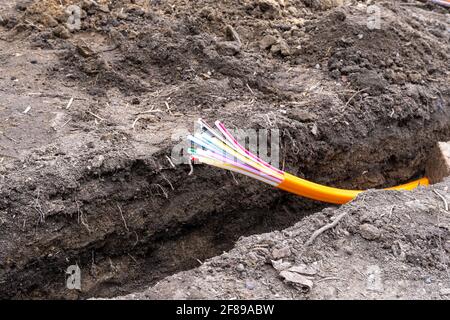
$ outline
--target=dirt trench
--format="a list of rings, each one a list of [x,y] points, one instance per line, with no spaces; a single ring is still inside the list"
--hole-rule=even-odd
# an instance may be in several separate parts
[[[99,8],[88,1],[65,1],[66,5],[79,3],[85,12],[82,30],[68,33],[64,26],[66,17],[57,1],[25,1],[1,14],[2,35],[0,92],[2,117],[7,121],[1,123],[0,228],[0,298],[70,298],[113,297],[143,289],[170,275],[196,267],[205,260],[231,249],[239,237],[283,229],[323,209],[325,205],[284,193],[246,178],[202,166],[194,166],[193,175],[187,165],[173,165],[166,159],[177,140],[173,138],[174,131],[192,130],[193,121],[199,116],[211,121],[219,119],[232,128],[280,129],[281,167],[287,171],[327,185],[360,189],[392,186],[424,175],[430,153],[436,142],[450,140],[450,93],[448,87],[448,35],[441,32],[446,20],[439,9],[382,4],[386,28],[372,31],[365,28],[365,9],[355,4],[322,8],[309,1],[291,1],[275,5],[273,1],[240,1],[238,6],[226,0],[217,7],[209,1],[198,1],[194,7],[187,1],[154,2],[146,9],[137,1],[104,1]],[[82,269],[82,291],[66,289],[66,267],[76,264]],[[241,44],[237,45],[233,30],[239,34]],[[31,104],[29,114],[22,113]],[[70,97],[76,97],[68,108]]]
[[[194,175],[188,176],[189,166],[174,168],[166,161],[166,149],[150,159],[124,159],[115,154],[103,154],[109,161],[69,173],[68,166],[61,166],[56,176],[53,168],[43,170],[36,176],[35,166],[10,175],[3,179],[1,211],[13,216],[14,223],[3,223],[2,244],[3,250],[1,295],[5,298],[66,298],[113,297],[142,289],[171,274],[195,267],[205,260],[230,249],[241,236],[280,230],[290,226],[312,213],[322,210],[326,205],[290,195],[241,177],[233,177],[228,173],[195,165]],[[413,168],[415,177],[423,175],[426,163],[420,162],[414,167],[399,168],[407,158],[385,164],[386,171],[377,172],[371,169],[367,181],[362,181],[360,177],[348,184],[354,188],[373,183],[370,178],[374,175],[399,175],[398,170],[409,173],[395,182],[400,184],[410,178]],[[75,263],[82,269],[83,291],[75,292],[65,288],[65,268]],[[355,154],[356,150],[345,157],[349,167],[355,165],[354,159],[366,157],[367,153]],[[342,171],[334,175],[344,181],[351,173]],[[318,174],[313,172],[308,178],[318,179]],[[379,149],[392,147],[383,142]],[[321,179],[329,184],[331,180]],[[424,147],[425,154],[430,150]]]

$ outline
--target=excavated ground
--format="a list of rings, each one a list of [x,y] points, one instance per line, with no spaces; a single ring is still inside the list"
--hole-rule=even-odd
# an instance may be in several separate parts
[[[170,276],[141,292],[120,297],[116,299],[427,299],[450,299],[450,217],[448,207],[450,179],[443,183],[413,192],[377,192],[371,191],[360,196],[354,201],[337,209],[329,208],[308,217],[291,227],[284,230],[240,239],[234,248],[228,252],[207,261],[198,268]],[[336,226],[320,234],[310,246],[306,244],[315,231],[337,220]],[[446,197],[444,202],[441,196]]]
[[[168,159],[181,134],[191,130],[198,116],[213,121],[219,118],[232,128],[278,128],[281,133],[281,166],[288,172],[325,184],[349,188],[371,188],[392,186],[424,175],[429,155],[436,142],[450,140],[448,20],[444,9],[415,2],[375,2],[382,14],[380,29],[368,29],[367,3],[354,1],[290,1],[260,0],[222,1],[77,1],[71,0],[5,1],[0,4],[0,279],[0,298],[68,298],[115,297],[144,289],[159,280],[180,271],[195,268],[205,260],[231,249],[241,236],[281,230],[309,216],[306,221],[322,220],[325,205],[281,192],[243,177],[198,165],[191,175],[189,165],[172,165]],[[425,237],[423,250],[445,248],[449,235],[445,228],[429,226],[431,234]],[[65,288],[65,269],[75,263],[82,269],[82,288],[79,292]],[[68,17],[63,10],[72,3],[82,8],[81,30],[69,31],[65,26]],[[393,206],[400,206],[408,196],[373,196],[373,209],[383,205],[380,197],[386,197]],[[445,262],[438,253],[430,256],[432,268]],[[432,217],[441,213],[436,198]],[[432,223],[418,219],[415,227]],[[396,237],[409,230],[403,224]],[[401,266],[416,268],[408,259]],[[310,232],[320,221],[307,227]],[[444,279],[440,268],[435,274]],[[360,245],[357,250],[371,250]],[[438,251],[447,257],[449,251]]]

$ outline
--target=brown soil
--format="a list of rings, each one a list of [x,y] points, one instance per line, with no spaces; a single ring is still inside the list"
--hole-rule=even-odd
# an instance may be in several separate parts
[[[196,269],[170,276],[144,291],[121,297],[117,299],[448,299],[450,294],[449,254],[450,250],[450,217],[441,198],[428,187],[412,193],[401,192],[368,192],[351,203],[336,209],[326,209],[307,218],[285,230],[240,239],[234,248],[228,252],[209,260]],[[344,216],[335,227],[319,235],[311,246],[304,245],[315,231],[340,216]],[[290,282],[283,279],[286,271],[306,277],[312,286],[305,286],[308,282]],[[447,194],[450,185],[450,180],[434,187],[439,194]]]
[[[437,141],[450,141],[448,20],[445,9],[416,2],[375,2],[382,10],[381,30],[367,29],[367,5],[361,2],[288,0],[194,1],[127,1],[61,1],[18,1],[6,0],[0,4],[0,170],[0,298],[66,298],[113,297],[143,289],[176,272],[197,267],[199,262],[231,249],[239,237],[284,229],[311,215],[296,226],[310,231],[325,221],[328,213],[365,205],[364,200],[338,209],[333,207],[319,213],[325,205],[290,195],[229,173],[198,165],[191,176],[187,165],[172,167],[167,158],[175,142],[174,133],[192,129],[195,118],[220,119],[233,128],[279,128],[282,133],[282,163],[284,170],[325,184],[353,188],[370,188],[391,186],[424,175],[428,156]],[[438,197],[431,215],[390,233],[392,244],[423,227],[425,249],[438,250],[436,239],[448,242],[449,232],[433,224],[441,209],[437,209]],[[407,195],[369,193],[373,216],[382,214],[387,201],[400,208],[406,196],[418,199],[409,215],[419,215],[431,192],[423,190]],[[418,266],[406,259],[385,266],[432,274],[443,281],[442,256],[436,253],[426,257],[432,262]],[[71,264],[78,264],[83,272],[82,291],[66,290],[64,270]],[[81,30],[70,32],[65,26],[67,18],[64,8],[73,3],[83,8]],[[354,250],[377,257],[381,241],[358,243]],[[333,239],[317,248],[317,254],[333,250]],[[346,225],[357,229],[358,215],[352,215]],[[389,221],[381,219],[376,223],[379,229],[389,228]],[[407,286],[404,296],[413,295],[416,288]],[[359,291],[350,284],[350,296],[355,297]],[[312,298],[326,297],[322,290]],[[251,243],[260,236],[245,239]],[[240,243],[232,254],[239,254]],[[223,287],[228,286],[224,272]]]

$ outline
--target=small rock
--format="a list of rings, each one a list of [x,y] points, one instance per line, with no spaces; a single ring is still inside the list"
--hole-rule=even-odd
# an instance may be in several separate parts
[[[253,290],[255,287],[254,283],[248,281],[245,283],[245,287],[250,290]]]
[[[16,10],[20,11],[24,11],[34,2],[31,0],[21,0],[20,2],[19,0],[15,6]]]
[[[280,9],[280,7],[278,3],[274,0],[259,0],[258,3],[259,9],[260,7],[261,12],[269,12],[274,13],[279,11]]]
[[[129,15],[126,13],[121,11],[117,13],[116,16],[117,18],[121,20],[125,20],[128,19]]]
[[[56,112],[54,117],[51,123],[51,128],[56,131],[57,131],[57,129],[63,125],[65,121],[64,116],[65,118],[65,114],[62,112]]]
[[[304,276],[294,272],[286,271],[282,271],[281,273],[280,271],[280,276],[287,282],[293,285],[297,288],[303,292],[309,292],[313,285],[313,281]]]
[[[405,84],[405,83],[407,79],[407,75],[402,72],[396,72],[392,74],[392,79],[395,84]]]
[[[95,53],[89,46],[84,43],[80,43],[78,44],[77,45],[77,51],[81,56],[86,58],[87,57],[94,55],[95,55]]]
[[[245,269],[244,265],[240,263],[241,264],[239,264],[236,266],[236,270],[239,272],[243,272]]]
[[[344,4],[344,0],[311,0],[307,2],[308,5],[316,9],[323,10],[328,10],[332,8],[340,6]]]
[[[413,83],[419,83],[422,79],[421,75],[418,73],[409,73],[408,76],[409,80]]]
[[[377,265],[371,265],[367,267],[367,270],[366,275],[367,273],[366,286],[367,290],[381,292],[383,292],[383,287],[382,272],[381,268]]]
[[[35,59],[31,59],[30,62],[32,64],[36,64],[39,62]]]
[[[311,133],[315,136],[319,135],[318,134],[318,127],[316,123],[314,123],[311,129]]]
[[[266,50],[271,48],[277,41],[276,37],[275,37],[271,35],[266,35],[261,39],[259,44],[261,49],[262,49]]]
[[[283,40],[280,41],[274,45],[273,44],[270,50],[272,54],[279,54],[283,56],[288,56],[291,54],[290,51],[289,47],[285,41]]]
[[[272,266],[278,271],[282,271],[287,269],[291,267],[292,265],[291,263],[287,261],[283,261],[282,259],[278,260],[271,260]]]
[[[359,89],[363,89],[368,88],[371,94],[381,93],[385,92],[388,86],[388,82],[384,78],[383,76],[372,70],[365,70],[361,72],[350,76],[352,81]]]
[[[288,257],[291,255],[291,251],[289,247],[287,246],[280,249],[275,248],[272,252],[272,257],[276,260],[281,259],[287,257]]]
[[[287,31],[291,30],[292,26],[292,25],[285,23],[282,23],[274,25],[274,27],[282,31]]]
[[[361,236],[362,237],[367,240],[373,240],[377,239],[381,236],[381,232],[378,228],[373,225],[366,223],[359,226],[359,232]]]
[[[40,19],[40,23],[45,26],[48,27],[53,28],[58,26],[59,24],[57,20],[50,15],[46,13],[45,14],[44,13]]]
[[[104,159],[105,159],[103,155],[101,155],[97,157],[92,161],[92,166],[93,168],[97,168],[101,167],[104,161]]]
[[[87,10],[94,6],[95,5],[97,4],[93,2],[95,1],[89,0],[83,0],[81,3],[81,8],[85,10]]]
[[[342,248],[343,252],[348,255],[351,256],[349,255],[353,255],[353,250],[350,246],[346,246]]]
[[[106,5],[99,5],[98,4],[97,9],[100,11],[104,13],[109,13],[110,11],[108,6]]]
[[[241,46],[239,43],[235,42],[219,42],[216,47],[218,52],[223,55],[227,55],[231,56],[235,55],[241,51]]]
[[[341,73],[344,74],[348,75],[349,74],[360,72],[360,67],[356,65],[352,65],[348,66],[345,66],[341,68]]]
[[[71,37],[71,34],[67,28],[61,25],[60,25],[53,30],[53,34],[58,37],[63,39],[67,39]]]

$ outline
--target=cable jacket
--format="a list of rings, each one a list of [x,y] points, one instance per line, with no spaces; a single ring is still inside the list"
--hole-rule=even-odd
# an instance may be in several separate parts
[[[281,189],[301,196],[320,201],[337,204],[343,204],[348,202],[355,198],[360,193],[365,190],[352,190],[335,188],[322,185],[285,173],[284,175],[284,179],[277,187]],[[387,190],[411,190],[422,185],[429,185],[429,180],[426,178],[422,178],[412,182],[397,186],[384,189]]]

